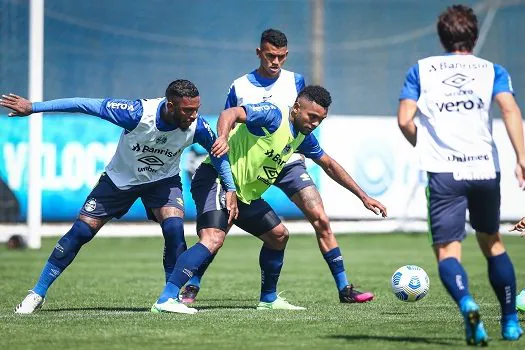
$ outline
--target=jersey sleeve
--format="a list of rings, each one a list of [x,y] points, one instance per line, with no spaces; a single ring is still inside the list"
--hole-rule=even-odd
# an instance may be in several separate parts
[[[298,152],[302,154],[311,159],[318,159],[323,156],[325,152],[320,146],[318,141],[313,134],[308,134],[302,142],[297,149],[297,153]]]
[[[198,116],[196,122],[197,123],[194,136],[193,142],[200,145],[209,153],[213,144],[216,140],[216,136],[212,129],[206,120],[200,116]],[[235,187],[231,170],[227,155],[217,158],[210,154],[210,161],[217,171],[227,191],[235,191]]]
[[[32,103],[34,113],[43,112],[59,112],[82,113],[97,116],[123,128],[129,131],[133,130],[138,124],[142,116],[142,103],[138,100],[134,101],[114,99],[69,98]]]
[[[236,107],[238,102],[234,84],[232,84],[229,89],[229,90],[225,104],[225,109],[233,107]]]
[[[297,94],[299,94],[300,91],[304,89],[305,85],[305,81],[303,76],[301,74],[295,73],[294,73],[296,89],[297,90]]]
[[[400,95],[399,100],[409,99],[417,101],[420,96],[420,85],[419,68],[418,64],[416,64],[410,68],[407,73],[404,82],[402,90]]]
[[[494,69],[495,73],[493,90],[492,97],[494,97],[498,94],[504,92],[508,92],[514,95],[514,93],[512,85],[511,78],[509,74],[505,68],[497,64],[494,64]]]
[[[260,136],[265,135],[263,128],[272,133],[276,131],[280,125],[283,116],[281,110],[275,105],[269,102],[261,102],[263,103],[249,104],[243,106],[246,112],[246,125],[248,129],[252,134]]]

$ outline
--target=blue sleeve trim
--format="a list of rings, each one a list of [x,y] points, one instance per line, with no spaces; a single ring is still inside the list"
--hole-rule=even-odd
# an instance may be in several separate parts
[[[213,144],[216,140],[216,136],[209,124],[206,120],[199,115],[196,122],[197,122],[193,141],[201,146],[209,153]],[[231,170],[227,155],[217,158],[211,155],[210,156],[210,161],[217,171],[227,191],[236,191]]]
[[[32,104],[33,113],[48,112],[59,112],[82,113],[91,115],[100,116],[103,99],[79,98],[66,98],[64,99],[59,99],[41,102],[36,102]]]
[[[265,134],[262,128],[265,128],[268,132],[273,133],[279,128],[283,116],[281,110],[275,105],[269,102],[263,102],[261,103],[244,105],[247,116],[246,125],[249,131],[253,134],[259,136],[264,136]]]
[[[297,152],[303,154],[307,157],[311,159],[318,159],[322,157],[325,153],[323,149],[320,146],[319,142],[313,134],[308,134],[302,142],[297,149]]]
[[[232,84],[229,90],[225,104],[224,110],[225,109],[237,106],[238,104],[237,105],[238,102],[234,84]]]
[[[129,131],[135,129],[142,117],[143,111],[142,102],[139,100],[109,99],[105,99],[103,103],[100,116],[101,118],[110,122]]]
[[[305,85],[305,81],[302,75],[298,74],[299,73],[294,73],[296,89],[297,89],[297,95],[303,88],[304,90]]]
[[[416,64],[410,68],[407,73],[405,79],[402,90],[400,95],[399,100],[408,99],[417,101],[420,96],[420,85],[419,66],[420,65]]]
[[[497,64],[494,64],[494,69],[495,75],[492,95],[493,99],[498,93],[506,92],[510,93],[514,95],[511,78],[509,74],[505,68]]]

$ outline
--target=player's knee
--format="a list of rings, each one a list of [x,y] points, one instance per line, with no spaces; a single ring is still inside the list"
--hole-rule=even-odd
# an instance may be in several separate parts
[[[82,246],[88,242],[94,237],[95,233],[89,225],[81,220],[76,220],[72,227],[57,243],[50,257],[50,261],[57,266],[65,268],[71,263]]]
[[[287,228],[283,225],[281,225],[272,231],[272,240],[271,244],[274,249],[279,249],[277,250],[283,249],[285,248],[289,238],[289,232]]]
[[[329,219],[325,212],[321,212],[317,217],[312,223],[314,227],[317,236],[323,238],[324,238],[328,237],[332,235],[332,231],[331,231]]]
[[[225,232],[219,229],[215,228],[207,228],[201,230],[199,234],[200,238],[200,243],[204,245],[213,253],[217,252],[222,246],[224,242],[225,236]]]

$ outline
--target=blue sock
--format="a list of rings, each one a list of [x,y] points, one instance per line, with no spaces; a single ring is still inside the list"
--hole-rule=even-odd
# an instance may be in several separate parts
[[[202,263],[211,256],[211,254],[207,247],[199,242],[180,255],[164,290],[158,300],[158,303],[166,302],[170,298],[177,299],[179,294],[180,288],[187,282]]]
[[[466,296],[470,296],[468,285],[468,278],[466,273],[464,269],[460,263],[456,258],[451,257],[443,260],[438,263],[438,267],[440,278],[444,286],[460,308],[461,308],[460,301]]]
[[[274,302],[277,298],[277,284],[283,264],[284,256],[284,250],[273,250],[263,246],[260,252],[259,260],[261,271],[261,288],[260,301],[265,302]]]
[[[48,261],[45,265],[42,271],[39,279],[37,283],[32,290],[37,294],[44,298],[48,290],[51,285],[55,280],[63,271],[63,269],[59,268],[52,264]]]
[[[91,240],[95,234],[91,229],[89,225],[82,221],[77,219],[70,230],[58,241],[52,253],[43,269],[39,279],[33,290],[36,293],[43,297],[45,296],[49,288],[56,279],[72,262],[83,245]]]
[[[210,258],[205,261],[199,268],[191,278],[188,282],[187,285],[192,285],[197,287],[200,288],[200,286],[203,275],[209,266],[213,261],[216,255],[216,253],[212,255],[211,254]]]
[[[184,236],[184,232],[183,219],[179,217],[171,217],[164,220],[161,224],[162,231],[165,241],[163,259],[163,263],[165,274],[165,280],[167,282],[174,268],[176,262],[178,258],[187,248]]]
[[[328,265],[333,276],[338,289],[340,291],[349,284],[344,267],[343,258],[340,251],[339,247],[336,247],[324,254],[323,256]]]
[[[498,298],[501,308],[501,314],[504,315],[512,314],[516,312],[516,280],[513,265],[507,253],[505,253],[487,258],[488,266],[488,274],[490,282]]]

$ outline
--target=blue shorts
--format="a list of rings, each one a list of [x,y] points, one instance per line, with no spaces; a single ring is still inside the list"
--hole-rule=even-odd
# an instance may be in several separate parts
[[[304,188],[315,185],[307,171],[304,159],[302,160],[298,160],[291,163],[285,165],[273,184],[280,189],[290,198],[296,193]]]
[[[226,208],[224,187],[218,179],[218,175],[214,167],[206,163],[202,163],[199,167],[196,172],[192,181],[191,192],[196,205],[198,230],[202,228],[215,227],[225,230],[224,224],[219,227],[214,225],[210,226],[207,222],[202,222],[206,220],[206,214],[215,211],[220,212],[224,222],[224,216],[227,222],[228,214]],[[238,206],[239,212],[238,217],[234,222],[234,224],[249,233],[253,235],[257,236],[269,231],[275,227],[281,222],[269,204],[264,199],[260,198],[261,199],[253,200],[249,205],[238,200]]]
[[[157,221],[151,209],[165,207],[175,207],[184,211],[181,180],[179,175],[153,182],[131,187],[130,189],[124,190],[119,189],[112,181],[106,173],[103,173],[95,187],[89,195],[79,213],[91,217],[103,219],[110,218],[120,218],[127,213],[130,208],[138,198],[141,198],[147,214],[149,220]]]
[[[427,199],[430,231],[433,243],[447,243],[455,241],[462,241],[465,237],[466,210],[469,210],[470,223],[475,231],[493,234],[499,232],[500,212],[500,172],[495,179],[483,180],[455,180],[452,173],[428,173]]]

